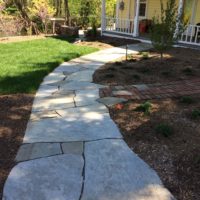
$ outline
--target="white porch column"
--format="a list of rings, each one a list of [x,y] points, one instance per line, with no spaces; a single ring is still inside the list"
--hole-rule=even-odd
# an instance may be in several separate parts
[[[135,12],[134,25],[134,31],[133,36],[135,37],[139,36],[139,14],[140,4],[140,0],[136,0],[136,8]]]
[[[184,0],[179,0],[178,13],[178,17],[176,25],[176,29],[174,35],[174,36],[176,39],[179,29],[181,17],[183,12]]]
[[[106,0],[102,0],[102,9],[101,24],[101,35],[103,35],[103,32],[106,28],[106,23],[105,25],[106,19]]]

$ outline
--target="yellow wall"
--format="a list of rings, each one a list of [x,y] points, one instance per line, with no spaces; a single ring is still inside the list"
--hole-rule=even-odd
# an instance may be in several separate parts
[[[195,24],[200,23],[200,0],[196,0],[198,1],[197,4],[196,13],[195,20]]]

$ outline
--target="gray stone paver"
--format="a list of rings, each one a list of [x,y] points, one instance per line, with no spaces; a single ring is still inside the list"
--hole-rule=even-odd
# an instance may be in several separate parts
[[[43,111],[59,109],[70,108],[75,106],[74,103],[74,98],[75,94],[62,95],[58,96],[53,96],[52,93],[50,98],[35,98],[32,108],[32,110],[33,112],[38,111]]]
[[[111,106],[115,105],[119,103],[126,102],[127,100],[123,98],[111,97],[103,97],[105,98],[100,98],[96,100],[100,103],[102,103],[107,106]]]
[[[91,199],[100,200],[143,200],[172,200],[172,197],[168,190],[165,189],[156,173],[144,162],[129,149],[126,143],[122,140],[100,140],[102,141],[88,142],[85,145],[85,157],[86,161],[85,170],[85,180],[84,189],[82,197],[82,200],[93,200]]]
[[[61,148],[59,143],[37,143],[35,144],[25,144],[21,146],[18,152],[16,157],[16,161],[19,162],[39,158],[56,155],[61,154],[62,154]]]
[[[75,100],[76,106],[85,106],[90,105],[96,103],[96,101],[99,97],[99,89],[94,89],[96,90],[88,90],[76,91],[75,94],[76,92]]]
[[[83,147],[84,149],[83,144],[83,142],[69,142],[67,143],[62,143],[61,146],[62,144],[62,149],[64,154],[75,154],[82,155],[83,153]]]
[[[61,142],[84,141],[88,141],[101,139],[108,138],[120,138],[122,137],[116,125],[110,118],[109,113],[95,113],[91,112],[80,115],[72,115],[66,118],[55,118],[42,119],[38,121],[29,122],[27,128],[26,133],[24,137],[24,143],[50,142]]]
[[[62,155],[45,158],[34,160],[29,161],[18,164],[11,172],[6,182],[4,189],[4,198],[7,200],[67,200],[65,199],[74,200],[78,200],[81,193],[82,181],[82,170],[84,162],[82,156],[78,155]]]
[[[125,101],[125,99],[109,98],[99,98],[99,89],[105,86],[92,83],[92,76],[93,72],[105,63],[121,57],[125,55],[125,47],[119,47],[105,50],[86,55],[62,64],[46,77],[37,92],[33,107],[33,111],[41,110],[41,112],[33,112],[26,131],[23,144],[20,149],[17,157],[17,161],[25,161],[16,165],[11,172],[6,182],[3,194],[6,200],[112,200],[171,200],[171,195],[163,186],[159,178],[154,171],[130,150],[124,142],[117,126],[111,119],[107,107],[104,105],[110,106]],[[129,45],[129,53],[137,54],[139,49],[141,51],[150,48],[150,45],[142,44],[136,44],[134,45]],[[62,153],[62,155],[56,155]]]

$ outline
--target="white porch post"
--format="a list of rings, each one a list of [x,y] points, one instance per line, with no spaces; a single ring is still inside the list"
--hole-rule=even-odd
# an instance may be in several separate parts
[[[103,33],[106,27],[105,20],[106,22],[106,0],[102,0],[102,9],[101,24],[101,35],[103,35]]]
[[[183,12],[183,10],[184,0],[179,0],[178,13],[178,17],[176,25],[176,29],[174,35],[174,36],[176,39],[179,29],[181,16]]]
[[[135,12],[134,25],[134,31],[133,36],[135,37],[139,36],[139,14],[140,4],[140,0],[136,0],[136,8]]]

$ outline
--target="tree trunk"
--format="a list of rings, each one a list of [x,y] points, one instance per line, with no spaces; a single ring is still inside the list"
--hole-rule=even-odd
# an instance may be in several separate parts
[[[66,25],[70,25],[70,16],[69,5],[68,0],[64,0],[65,6],[65,23]]]

